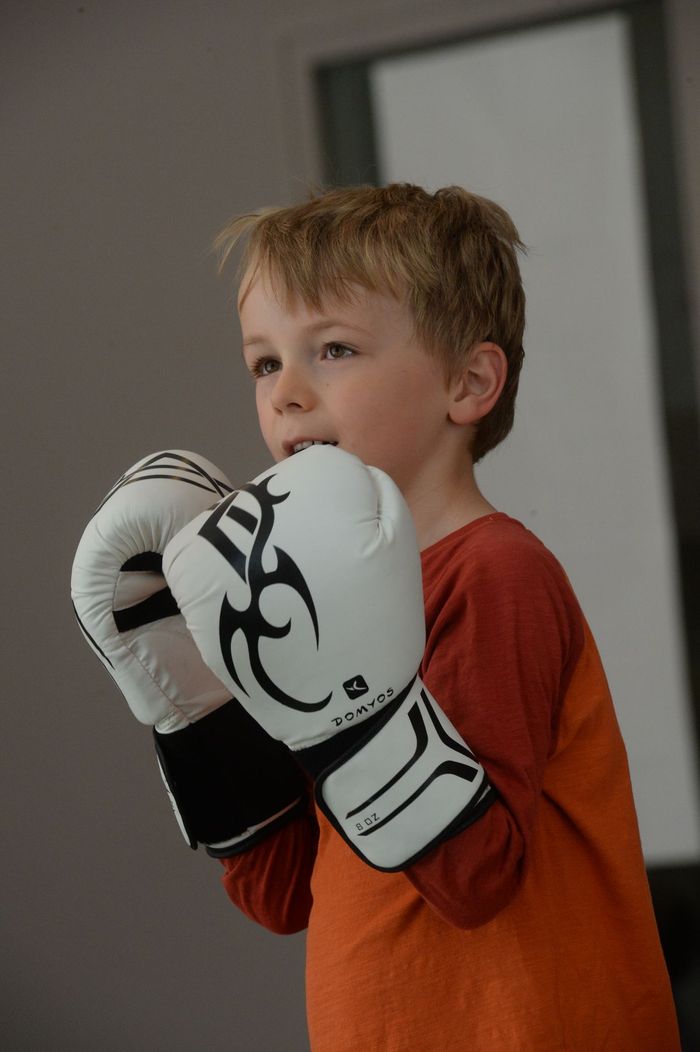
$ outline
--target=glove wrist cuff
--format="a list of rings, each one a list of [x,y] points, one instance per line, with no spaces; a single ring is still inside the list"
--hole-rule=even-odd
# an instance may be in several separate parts
[[[316,779],[316,798],[320,808],[355,852],[374,868],[385,871],[398,871],[415,862],[437,844],[456,834],[477,819],[496,799],[483,768],[419,678],[373,723],[371,728]]]

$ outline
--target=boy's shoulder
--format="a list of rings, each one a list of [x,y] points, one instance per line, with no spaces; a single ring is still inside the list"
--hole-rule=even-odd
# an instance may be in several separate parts
[[[423,551],[422,556],[423,562],[431,564],[452,563],[456,558],[463,559],[474,557],[511,561],[529,557],[545,561],[556,560],[554,556],[539,538],[520,521],[502,512],[493,512],[474,520],[448,534]]]
[[[423,584],[427,630],[436,645],[446,632],[474,633],[498,648],[525,648],[532,655],[545,651],[567,661],[579,653],[583,644],[585,617],[567,576],[558,560],[539,538],[521,523],[502,513],[494,513],[464,526],[423,552]]]
[[[425,587],[454,587],[458,582],[465,587],[509,591],[513,589],[526,593],[528,588],[552,588],[561,593],[573,594],[569,580],[557,558],[536,535],[519,521],[504,513],[495,512],[473,521],[442,538],[421,554]]]

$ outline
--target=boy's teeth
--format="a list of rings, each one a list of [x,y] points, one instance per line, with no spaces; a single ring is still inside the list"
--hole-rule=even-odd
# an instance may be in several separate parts
[[[294,445],[292,452],[295,454],[302,450],[318,444],[324,445],[329,444],[335,445],[337,443],[322,441],[324,440],[305,440],[307,441],[300,442]]]

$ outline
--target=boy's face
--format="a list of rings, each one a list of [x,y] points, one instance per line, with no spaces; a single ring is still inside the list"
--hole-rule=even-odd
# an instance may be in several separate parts
[[[295,453],[303,442],[316,441],[331,442],[390,474],[406,495],[421,476],[430,472],[445,443],[448,430],[448,390],[439,363],[426,353],[413,334],[413,319],[407,307],[391,296],[358,288],[351,304],[329,299],[318,312],[297,300],[284,307],[268,280],[257,275],[251,284],[243,282],[244,295],[239,309],[245,362],[255,381],[258,418],[264,439],[276,462]]]

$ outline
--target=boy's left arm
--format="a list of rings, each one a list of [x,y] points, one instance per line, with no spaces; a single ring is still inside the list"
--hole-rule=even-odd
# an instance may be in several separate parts
[[[482,561],[475,572],[462,568],[426,600],[429,630],[421,672],[428,688],[481,762],[498,797],[494,804],[465,830],[444,841],[405,871],[407,877],[431,906],[450,923],[467,929],[488,921],[513,898],[525,873],[545,766],[555,744],[559,707],[583,644],[583,621],[578,605],[562,570],[547,550],[535,542],[519,551],[501,551]]]

